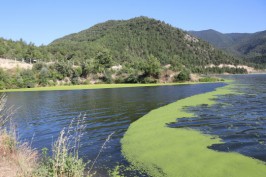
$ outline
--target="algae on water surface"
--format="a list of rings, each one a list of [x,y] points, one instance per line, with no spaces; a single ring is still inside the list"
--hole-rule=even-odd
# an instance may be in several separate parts
[[[167,127],[166,123],[174,122],[177,118],[188,117],[193,117],[192,113],[187,113],[182,109],[186,106],[195,106],[203,104],[211,105],[215,103],[214,98],[218,95],[231,94],[230,85],[223,88],[220,88],[215,91],[204,94],[198,95],[183,99],[152,111],[135,122],[131,125],[121,141],[122,143],[122,152],[125,157],[136,169],[145,171],[147,173],[152,176],[195,177],[226,177],[253,177],[264,177],[266,173],[266,164],[260,161],[242,155],[237,153],[232,153],[218,152],[207,148],[209,145],[221,143],[221,139],[216,137],[200,133],[199,131],[184,128],[174,129]]]

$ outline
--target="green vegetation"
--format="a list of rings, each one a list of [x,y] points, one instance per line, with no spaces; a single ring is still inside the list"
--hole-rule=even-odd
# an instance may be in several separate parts
[[[145,171],[152,176],[164,176],[177,177],[186,176],[209,177],[222,177],[226,176],[237,177],[248,177],[252,176],[261,177],[265,176],[266,170],[266,164],[261,161],[250,158],[237,153],[218,152],[207,148],[209,146],[213,144],[222,143],[220,138],[203,134],[196,130],[181,128],[176,129],[167,127],[166,124],[171,122],[175,122],[177,118],[188,117],[193,117],[192,113],[187,113],[182,109],[186,106],[195,106],[203,104],[207,104],[210,105],[215,103],[213,99],[216,95],[233,93],[228,86],[211,92],[186,98],[152,111],[143,117],[132,123],[121,141],[122,145],[122,152],[125,157],[136,169]]]
[[[245,69],[241,68],[233,68],[225,67],[221,68],[217,67],[208,67],[210,68],[206,68],[204,72],[203,70],[203,73],[208,74],[221,74],[225,73],[238,74],[245,74],[248,72]]]
[[[53,58],[48,50],[46,46],[43,46],[37,47],[32,43],[27,44],[26,42],[21,39],[19,41],[7,40],[0,38],[0,58],[5,58],[16,59],[14,58],[21,60],[23,59],[24,61],[29,62],[33,61],[32,59],[44,59],[48,61],[48,60],[53,59]]]
[[[93,89],[102,89],[113,88],[117,88],[136,87],[140,87],[159,86],[171,85],[190,84],[196,84],[196,82],[183,82],[181,83],[169,83],[163,84],[165,83],[147,84],[103,84],[85,85],[78,85],[62,86],[58,86],[42,87],[28,88],[14,89],[0,90],[0,92],[11,92],[36,91],[46,91],[65,90],[74,90]]]
[[[5,72],[4,71],[1,67],[0,69],[0,88],[1,90],[7,88],[7,85],[9,85],[9,75]]]
[[[211,77],[203,77],[205,78],[201,78],[200,77],[199,82],[212,82],[223,81],[225,80],[217,78]]]
[[[175,77],[175,81],[180,82],[181,80],[181,82],[185,81],[189,81],[190,79],[190,72],[188,70],[184,70],[182,71],[177,75]]]
[[[192,73],[206,74],[211,73],[246,73],[246,69],[224,68],[206,68],[206,65],[212,64],[216,65],[223,64],[227,64],[236,65],[245,63],[240,59],[235,58],[219,50],[215,49],[209,44],[192,36],[185,32],[161,21],[144,17],[139,17],[128,20],[108,21],[94,26],[81,32],[69,35],[57,40],[46,46],[42,46],[38,47],[31,43],[27,44],[22,40],[18,41],[6,40],[0,38],[0,58],[11,58],[21,61],[32,62],[36,62],[31,70],[14,69],[10,71],[6,71],[0,70],[0,89],[21,88],[28,88],[44,86],[69,85],[75,85],[93,83],[152,83],[165,82],[165,78],[169,76],[164,74],[166,71],[178,73],[181,72],[180,77],[170,78],[168,82],[175,80],[179,82],[188,80],[188,77],[181,74]],[[117,67],[112,70],[112,66]]]
[[[133,66],[148,60],[151,55],[157,58],[161,65],[172,64],[172,67],[178,67],[183,65],[189,69],[196,68],[200,68],[208,64],[218,64],[222,63],[229,64],[238,64],[241,60],[236,59],[220,51],[215,49],[207,43],[192,37],[185,32],[161,21],[144,17],[139,17],[128,20],[108,21],[104,23],[98,24],[86,30],[73,34],[64,37],[56,40],[47,46],[36,47],[33,43],[27,44],[22,40],[18,41],[6,40],[0,38],[0,58],[12,58],[23,59],[29,62],[34,59],[44,61],[63,62],[79,65],[83,63],[90,64],[103,64],[108,67],[112,64],[120,64]]]
[[[258,68],[264,68],[266,67],[265,62],[266,64],[266,40],[265,35],[266,37],[266,31],[264,31],[253,33],[232,33],[224,34],[217,31],[211,30],[204,30],[202,31],[190,31],[189,33],[198,37],[210,43],[216,47],[225,51],[237,57],[244,57],[246,62],[255,64],[254,66]]]
[[[107,50],[114,60],[114,63],[135,64],[148,60],[151,55],[157,58],[162,65],[176,62],[176,64],[183,65],[190,69],[194,67],[201,67],[210,64],[226,63],[227,64],[238,64],[240,61],[213,48],[207,43],[190,36],[185,32],[161,21],[144,17],[140,17],[127,20],[113,21],[108,21],[104,23],[98,24],[86,30],[73,34],[64,37],[56,40],[48,46],[48,50],[53,50],[61,54],[62,61],[66,55],[74,54],[73,60],[78,61],[90,60],[98,51]]]

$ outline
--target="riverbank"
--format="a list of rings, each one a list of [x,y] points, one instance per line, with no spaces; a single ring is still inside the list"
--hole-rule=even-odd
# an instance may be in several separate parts
[[[261,161],[247,157],[237,153],[227,152],[218,152],[207,148],[209,145],[222,143],[220,138],[200,133],[201,132],[195,130],[182,128],[176,129],[167,127],[166,123],[176,122],[176,118],[193,117],[192,113],[185,112],[183,108],[187,106],[195,106],[203,104],[208,104],[209,106],[215,103],[214,98],[218,95],[233,94],[232,85],[220,88],[215,91],[186,98],[154,110],[131,124],[121,141],[122,145],[122,152],[125,157],[132,165],[135,169],[146,172],[151,176],[170,176],[177,177],[186,176],[209,177],[222,177],[226,176],[237,177],[248,177],[252,176],[261,177],[265,176],[266,170],[266,164]]]
[[[197,84],[212,83],[216,83],[214,82],[183,82],[181,83],[165,83],[147,84],[97,84],[83,85],[79,85],[61,86],[41,87],[29,88],[12,89],[0,90],[0,92],[19,92],[38,91],[51,91],[70,90],[79,90],[94,89],[98,89],[117,88],[138,87],[143,87],[162,86],[180,85],[191,84]],[[216,81],[219,82],[229,82],[227,81]]]
[[[0,177],[46,177],[50,176],[57,177],[81,177],[85,175],[85,167],[87,163],[80,158],[78,154],[80,146],[76,144],[72,148],[73,143],[77,143],[80,139],[85,126],[81,122],[85,120],[82,116],[72,119],[72,121],[68,128],[63,128],[59,134],[59,136],[52,144],[52,155],[48,156],[48,148],[43,148],[41,153],[31,147],[31,143],[18,141],[17,131],[12,121],[12,116],[15,110],[6,107],[7,98],[4,93],[0,97]],[[8,122],[10,122],[10,127],[8,130],[5,125]],[[69,134],[71,130],[77,133],[73,135]],[[88,176],[91,176],[88,171]],[[72,123],[76,121],[77,123]]]

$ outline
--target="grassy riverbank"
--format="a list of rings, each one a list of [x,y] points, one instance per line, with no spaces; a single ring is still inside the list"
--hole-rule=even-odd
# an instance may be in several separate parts
[[[153,176],[188,177],[192,176],[203,177],[222,177],[226,176],[235,177],[248,177],[253,176],[260,177],[264,177],[266,173],[266,164],[262,162],[240,154],[231,152],[219,152],[206,148],[213,144],[222,143],[220,138],[203,134],[196,130],[181,128],[167,128],[166,123],[176,122],[176,118],[189,117],[193,117],[193,113],[188,113],[183,110],[183,107],[188,106],[195,106],[203,104],[213,105],[216,102],[212,99],[218,95],[231,94],[230,85],[223,88],[220,88],[215,91],[186,98],[152,111],[135,122],[131,124],[121,141],[122,143],[122,152],[126,159],[138,170],[142,170]]]
[[[12,89],[0,90],[0,92],[16,92],[35,91],[48,91],[65,90],[78,90],[95,89],[99,89],[114,88],[118,88],[137,87],[141,87],[158,86],[177,85],[191,84],[208,83],[212,83],[210,82],[183,82],[181,83],[165,83],[147,84],[99,84],[83,85],[79,85],[61,86],[41,87],[30,88]]]

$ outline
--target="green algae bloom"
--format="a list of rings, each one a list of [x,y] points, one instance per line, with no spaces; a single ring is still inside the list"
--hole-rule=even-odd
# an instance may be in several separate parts
[[[77,90],[96,89],[100,89],[115,88],[119,88],[138,87],[146,87],[161,86],[176,85],[195,84],[205,84],[201,82],[183,82],[181,83],[164,83],[146,84],[99,84],[81,85],[74,85],[66,86],[68,85],[60,86],[42,87],[29,88],[25,88],[13,89],[0,90],[0,92],[16,92],[35,91],[49,91],[68,90]],[[207,83],[213,83],[211,82],[204,82]]]
[[[122,145],[122,152],[125,157],[132,165],[136,170],[144,171],[151,176],[188,177],[265,177],[266,171],[266,165],[264,162],[232,152],[220,152],[209,149],[207,147],[213,144],[222,143],[220,138],[200,133],[199,131],[185,128],[180,128],[176,129],[167,127],[166,123],[175,122],[177,118],[188,117],[193,117],[193,113],[188,113],[183,110],[183,107],[188,106],[195,106],[203,104],[211,105],[215,103],[214,99],[217,95],[232,94],[231,85],[222,88],[220,88],[215,91],[186,98],[154,110],[149,113],[130,125],[128,130],[121,141]]]

